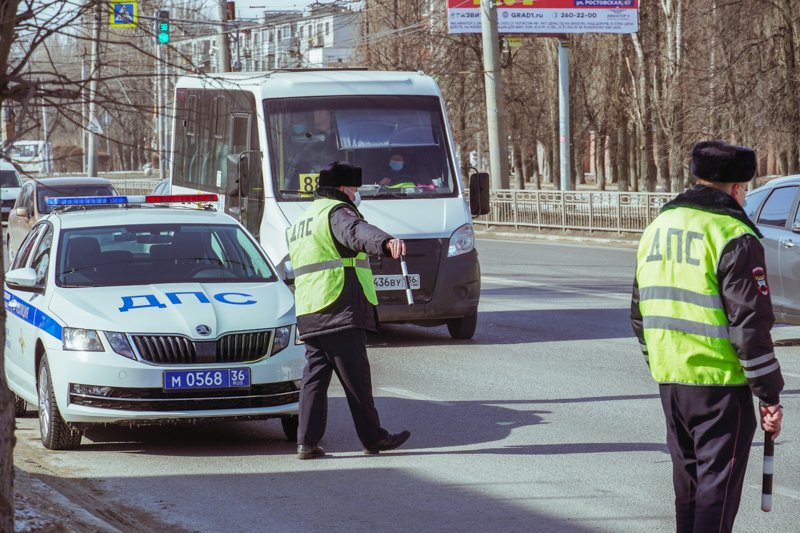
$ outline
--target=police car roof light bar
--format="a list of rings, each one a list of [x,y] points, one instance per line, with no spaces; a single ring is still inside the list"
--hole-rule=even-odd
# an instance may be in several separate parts
[[[130,205],[154,203],[183,203],[214,202],[218,201],[218,194],[180,194],[174,195],[100,196],[72,197],[56,197],[47,199],[47,205],[52,206],[60,206],[64,207],[69,206],[92,205],[118,205],[125,204]]]

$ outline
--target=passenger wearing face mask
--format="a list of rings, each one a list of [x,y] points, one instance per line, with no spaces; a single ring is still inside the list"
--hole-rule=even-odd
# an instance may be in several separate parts
[[[295,276],[295,292],[298,336],[305,342],[307,363],[304,370],[300,399],[297,457],[301,459],[311,459],[323,456],[325,452],[319,445],[324,433],[327,419],[327,391],[333,372],[337,374],[345,391],[353,420],[365,454],[375,454],[400,447],[411,435],[407,430],[391,435],[381,426],[373,398],[369,363],[366,350],[366,333],[377,331],[377,298],[368,255],[383,255],[397,259],[406,252],[404,242],[367,223],[357,208],[360,199],[357,189],[361,184],[361,169],[344,162],[335,162],[322,169],[314,201],[287,231],[289,252]]]

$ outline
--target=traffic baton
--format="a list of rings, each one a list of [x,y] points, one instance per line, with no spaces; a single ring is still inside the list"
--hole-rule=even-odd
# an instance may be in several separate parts
[[[773,485],[774,457],[774,442],[772,438],[772,432],[765,431],[764,453],[763,464],[762,491],[761,506],[761,510],[765,512],[770,512],[772,508],[772,489]]]
[[[401,255],[400,258],[401,271],[404,279],[406,296],[408,305],[410,306],[414,304],[413,296],[412,291],[410,287],[410,283],[408,270],[404,255]]]

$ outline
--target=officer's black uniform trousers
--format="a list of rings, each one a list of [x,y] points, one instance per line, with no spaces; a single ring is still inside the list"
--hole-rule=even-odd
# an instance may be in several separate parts
[[[731,531],[738,509],[750,450],[756,427],[755,411],[752,394],[748,386],[702,386],[671,384],[660,384],[660,394],[667,425],[667,444],[672,457],[677,529],[678,533],[722,533]]]
[[[299,410],[298,444],[316,446],[324,435],[327,419],[327,391],[334,371],[343,386],[358,436],[364,446],[369,447],[388,436],[388,432],[380,426],[379,418],[373,399],[370,368],[366,348],[366,330],[358,328],[352,328],[315,336],[305,339],[307,364],[304,370]]]

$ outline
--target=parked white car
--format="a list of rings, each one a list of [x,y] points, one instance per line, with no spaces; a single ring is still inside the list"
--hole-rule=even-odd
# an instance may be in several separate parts
[[[10,211],[12,210],[15,202],[22,186],[20,176],[13,164],[4,161],[0,161],[0,200],[2,207],[2,224],[7,225]]]
[[[164,201],[216,202],[216,195],[186,195],[178,197],[95,197],[49,198],[54,211],[40,220],[24,240],[6,276],[5,301],[7,312],[5,367],[7,383],[16,397],[16,413],[23,414],[27,403],[38,404],[41,438],[45,448],[66,450],[79,445],[83,429],[98,422],[131,424],[206,418],[280,418],[287,437],[296,440],[299,388],[304,362],[304,350],[297,340],[293,296],[250,234],[230,216],[212,210],[163,206]],[[160,206],[129,207],[132,201]],[[115,209],[96,209],[104,203]]]

